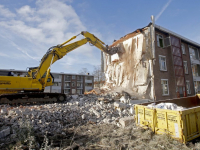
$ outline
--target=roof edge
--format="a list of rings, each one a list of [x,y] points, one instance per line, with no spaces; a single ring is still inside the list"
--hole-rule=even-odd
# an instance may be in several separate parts
[[[167,29],[161,26],[155,24],[155,28],[159,29],[160,30],[171,34],[177,37],[178,37],[183,40],[193,44],[194,45],[198,46],[199,48],[200,46],[200,44],[189,39],[181,35]]]

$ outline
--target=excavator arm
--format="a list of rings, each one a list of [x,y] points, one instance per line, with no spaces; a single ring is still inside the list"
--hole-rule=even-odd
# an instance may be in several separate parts
[[[38,68],[34,74],[33,78],[43,83],[43,87],[45,87],[49,73],[50,73],[50,66],[55,62],[63,57],[68,53],[77,48],[87,43],[88,42],[100,49],[102,51],[110,55],[114,54],[118,52],[119,52],[119,48],[117,47],[110,48],[103,42],[92,34],[86,31],[81,32],[81,33],[85,38],[73,43],[70,44],[66,44],[68,43],[77,37],[78,36],[75,36],[65,42],[61,44],[50,48],[41,60],[41,62]],[[42,81],[41,79],[46,72],[46,76],[45,81]]]

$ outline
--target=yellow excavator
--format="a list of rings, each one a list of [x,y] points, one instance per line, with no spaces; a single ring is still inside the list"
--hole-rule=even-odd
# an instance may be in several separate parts
[[[43,92],[46,86],[50,86],[53,85],[53,77],[51,73],[50,72],[51,65],[58,60],[62,58],[68,53],[73,50],[87,43],[88,42],[93,45],[100,49],[102,51],[110,55],[114,54],[120,51],[118,47],[109,47],[106,45],[99,39],[92,34],[86,31],[84,31],[79,34],[73,37],[60,45],[54,46],[48,49],[48,50],[41,60],[39,67],[34,67],[29,69],[26,76],[25,77],[15,76],[0,76],[0,104],[9,104],[34,103],[43,102],[41,103],[51,102],[64,101],[66,97],[66,95],[61,93],[47,93]],[[82,39],[73,43],[67,44],[68,43],[74,39],[81,34],[86,38]]]

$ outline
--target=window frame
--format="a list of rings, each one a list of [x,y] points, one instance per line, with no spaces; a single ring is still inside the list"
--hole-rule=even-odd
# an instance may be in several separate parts
[[[74,75],[72,75],[72,79],[75,80],[76,78],[76,76]]]
[[[159,55],[159,65],[160,71],[167,71],[167,64],[166,59],[167,61],[166,56],[160,55]],[[161,66],[161,58],[165,58],[165,67],[166,69],[161,68],[162,64]]]
[[[157,33],[156,36],[157,42],[157,46],[161,48],[165,48],[164,47],[164,39],[163,35]],[[160,39],[162,39],[162,47],[161,47],[160,42],[159,38]],[[158,37],[161,36],[163,38]]]
[[[193,46],[189,45],[188,46],[189,53],[190,55],[190,60],[192,56],[192,59],[197,60],[199,60],[200,59],[199,54],[200,56],[199,51],[199,49]],[[193,58],[193,56],[190,49],[194,50],[194,52],[195,56]],[[196,56],[195,49],[197,53],[197,54]]]
[[[186,86],[187,94],[191,94],[191,92],[190,81],[188,80],[186,80]],[[187,85],[189,85],[189,89],[188,91]]]
[[[182,50],[182,54],[186,55],[185,44],[184,43],[181,43],[181,50]],[[184,52],[183,52],[183,47],[184,47]],[[182,46],[184,46],[182,47]]]
[[[71,86],[74,87],[76,86],[76,82],[74,80],[72,83],[71,81]]]
[[[169,86],[168,79],[161,79],[162,92],[162,96],[169,96]],[[164,94],[162,81],[167,81],[167,86],[168,94]]]
[[[188,69],[188,65],[187,61],[183,61],[184,70],[185,74],[189,74]],[[185,64],[186,62],[187,71],[186,73],[185,69]]]

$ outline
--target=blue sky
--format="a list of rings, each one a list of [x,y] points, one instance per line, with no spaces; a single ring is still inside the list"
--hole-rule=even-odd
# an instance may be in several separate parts
[[[156,18],[156,24],[175,32],[196,42],[200,43],[200,1],[194,0],[187,1],[185,0],[142,0],[138,1],[134,0],[128,0],[124,1],[120,0],[16,0],[0,0],[0,43],[1,47],[0,52],[0,69],[11,69],[24,70],[28,67],[33,67],[38,66],[42,57],[49,47],[60,44],[82,31],[88,31],[96,36],[109,45],[115,40],[137,29],[146,26],[151,21],[149,16],[154,15]],[[94,66],[100,65],[100,50],[93,46],[87,44],[69,53],[62,59],[52,65],[52,72],[78,73],[83,68],[87,68],[91,73]]]

